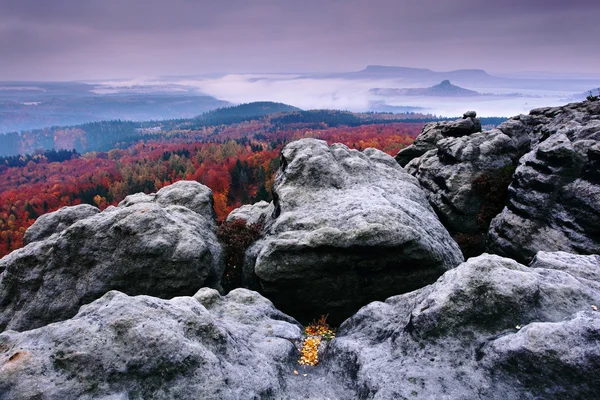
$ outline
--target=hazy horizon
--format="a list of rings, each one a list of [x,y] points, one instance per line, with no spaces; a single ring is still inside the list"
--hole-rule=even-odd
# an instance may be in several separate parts
[[[358,71],[369,65],[386,65],[433,69],[439,71],[462,69],[482,69],[495,74],[529,71],[583,74],[598,73],[597,39],[600,35],[600,7],[592,0],[574,0],[567,2],[552,0],[501,0],[483,5],[475,0],[369,0],[324,1],[224,0],[219,2],[183,0],[115,0],[93,1],[59,0],[49,2],[38,0],[0,0],[0,81],[72,81],[221,73],[317,73]]]

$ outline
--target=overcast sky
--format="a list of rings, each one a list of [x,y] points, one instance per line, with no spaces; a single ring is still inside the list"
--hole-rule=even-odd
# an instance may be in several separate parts
[[[424,67],[439,71],[463,68],[482,68],[492,72],[547,71],[600,72],[600,0],[200,0],[0,0],[0,80],[77,80],[226,72],[322,72],[359,70],[370,64]]]

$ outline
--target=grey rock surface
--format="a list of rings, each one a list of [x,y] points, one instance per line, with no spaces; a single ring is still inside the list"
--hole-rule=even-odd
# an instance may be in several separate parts
[[[254,292],[238,288],[222,298],[216,290],[204,288],[195,297],[179,297],[167,300],[144,296],[131,297],[113,290],[91,304],[82,307],[78,314],[71,319],[21,333],[10,331],[0,334],[0,398],[16,400],[37,398],[50,399],[224,399],[289,398],[282,394],[286,388],[282,375],[291,376],[298,355],[292,341],[301,337],[301,327],[291,318],[276,310],[271,303]]]
[[[600,301],[600,282],[578,276],[579,266],[563,270],[527,267],[509,259],[485,254],[468,261],[445,274],[434,284],[413,292],[369,304],[341,326],[337,337],[330,345],[326,365],[330,372],[352,386],[362,399],[534,399],[591,399],[600,396],[600,381],[594,377],[600,366],[600,313],[591,307]]]
[[[24,237],[24,243],[27,244],[45,239],[55,233],[61,232],[77,221],[87,218],[100,212],[99,208],[86,204],[76,205],[78,206],[63,207],[56,211],[42,215],[26,230]]]
[[[246,224],[250,225],[259,223],[260,222],[266,220],[267,215],[271,214],[274,210],[273,204],[265,201],[261,201],[251,205],[244,205],[238,208],[233,210],[227,217],[226,221],[231,222],[237,220],[241,220],[246,221]]]
[[[319,317],[321,313],[330,313],[331,322],[339,322],[370,301],[413,290],[435,281],[443,272],[458,265],[462,260],[460,250],[436,217],[416,179],[404,171],[393,158],[376,149],[367,149],[361,153],[340,144],[329,146],[323,140],[303,139],[286,146],[282,152],[281,167],[275,178],[273,213],[267,216],[263,237],[248,250],[244,269],[245,283],[273,301],[278,308],[298,318],[311,320]]]
[[[138,200],[143,198],[149,202],[137,201],[108,209],[76,222],[63,231],[14,251],[0,260],[0,329],[27,330],[72,317],[82,305],[100,297],[110,290],[119,290],[132,295],[144,294],[165,298],[182,295],[190,295],[203,285],[219,288],[223,267],[221,256],[222,249],[217,240],[212,209],[207,207],[212,197],[209,189],[199,184],[177,183],[174,188],[165,187],[155,196],[133,196]],[[202,214],[177,204],[189,205]]]
[[[468,256],[479,254],[484,250],[485,240],[491,219],[500,213],[506,201],[506,192],[520,155],[514,140],[498,129],[485,132],[481,132],[459,137],[442,137],[435,144],[436,148],[410,161],[405,167],[406,171],[415,176],[426,191],[430,203],[447,229],[455,236]]]
[[[532,110],[528,116],[521,116],[511,122],[513,130],[523,130],[531,133],[531,150],[521,158],[512,183],[509,188],[509,197],[506,207],[491,223],[488,241],[488,251],[513,258],[522,262],[529,262],[538,251],[562,251],[581,254],[600,254],[600,153],[600,102],[582,102],[559,107]]]
[[[154,202],[162,206],[179,205],[187,208],[203,216],[209,221],[214,221],[213,199],[212,192],[209,188],[195,181],[179,181],[164,187],[154,194],[148,194],[140,193],[128,196],[119,204],[119,207],[127,207],[139,203],[143,203]]]
[[[421,156],[427,152],[436,149],[436,143],[440,140],[446,137],[458,137],[474,133],[481,132],[482,127],[479,119],[475,119],[476,113],[468,111],[463,118],[453,121],[434,122],[426,124],[422,132],[411,145],[399,151],[395,158],[399,164],[403,167],[413,159]]]
[[[560,251],[554,252],[539,251],[529,265],[530,268],[542,268],[565,271],[574,276],[595,281],[600,282],[600,255],[588,255],[590,256],[572,254]]]
[[[192,297],[179,297],[167,300],[144,296],[131,297],[114,290],[82,308],[74,318],[24,332],[6,331],[0,335],[0,400],[47,399],[244,399],[465,399],[482,398],[494,400],[543,399],[550,400],[599,398],[600,382],[596,377],[600,364],[600,313],[591,306],[600,303],[600,281],[585,276],[593,266],[600,267],[596,256],[576,256],[565,253],[540,253],[529,268],[509,259],[487,254],[474,258],[445,273],[438,281],[421,289],[367,305],[342,325],[316,367],[299,366],[296,343],[302,339],[302,327],[258,293],[239,288],[222,297],[215,289],[203,288]]]

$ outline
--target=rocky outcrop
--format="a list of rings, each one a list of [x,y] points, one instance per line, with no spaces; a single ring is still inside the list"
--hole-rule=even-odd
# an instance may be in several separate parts
[[[598,252],[600,231],[593,226],[598,226],[598,190],[593,171],[597,171],[595,152],[600,124],[597,104],[587,102],[560,107],[534,110],[528,115],[522,115],[509,119],[493,130],[482,132],[471,132],[467,129],[448,134],[448,123],[428,124],[413,145],[401,150],[395,159],[417,178],[428,194],[429,201],[446,227],[461,246],[466,257],[480,254],[484,249],[525,262],[529,261],[538,250],[562,250],[587,254]],[[467,112],[461,122],[474,118],[474,112]],[[566,142],[572,143],[572,156],[565,150]],[[521,163],[510,190],[514,170]],[[488,239],[491,220],[497,216]],[[564,190],[572,194],[563,195]],[[506,206],[502,216],[498,216]]]
[[[218,286],[223,270],[221,259],[221,245],[217,242],[212,206],[212,194],[210,189],[196,182],[179,182],[162,189],[155,195],[138,195],[126,198],[118,207],[110,207],[106,210],[75,222],[64,230],[15,251],[0,260],[0,329],[27,330],[72,317],[82,305],[100,297],[110,290],[119,290],[132,295],[144,294],[165,298],[193,293],[202,286]],[[64,211],[59,211],[57,216],[46,216],[45,221],[60,221]]]
[[[301,327],[294,320],[276,310],[271,303],[254,292],[238,288],[222,298],[216,290],[204,288],[195,297],[178,297],[171,300],[164,300],[146,296],[131,297],[113,290],[91,304],[82,307],[78,314],[71,319],[22,333],[11,331],[0,334],[0,398],[13,400],[38,398],[91,399],[103,398],[120,399],[229,399],[284,398],[282,375],[291,376],[298,352],[291,341],[301,338]]]
[[[468,110],[463,116],[463,118],[453,121],[448,121],[428,123],[424,128],[422,132],[411,145],[399,151],[395,158],[398,163],[403,167],[416,157],[420,157],[428,151],[436,149],[436,145],[438,141],[446,137],[458,137],[474,133],[481,132],[482,127],[479,119],[475,118],[477,113]]]
[[[265,201],[261,201],[251,205],[244,205],[238,208],[233,210],[227,217],[226,221],[229,223],[234,221],[239,220],[245,221],[248,225],[256,224],[266,220],[267,215],[274,211],[272,203],[269,203]]]
[[[86,204],[76,205],[78,206],[63,207],[56,211],[42,215],[26,230],[24,237],[24,243],[27,244],[45,239],[55,233],[62,232],[74,223],[78,221],[94,215],[100,212],[99,208]]]
[[[445,136],[439,129],[436,135],[435,148],[410,161],[405,167],[408,172],[417,178],[424,189],[432,206],[445,226],[460,244],[466,257],[481,254],[485,247],[485,241],[491,219],[500,213],[506,202],[507,189],[520,155],[517,142],[498,128],[490,131],[473,133],[457,137]],[[432,131],[423,133],[427,136],[432,135]]]
[[[539,251],[563,251],[582,254],[600,254],[600,138],[600,102],[582,102],[560,107],[532,110],[529,115],[516,117],[512,123],[518,129],[533,132],[531,149],[520,161],[509,189],[509,197],[506,207],[491,223],[488,241],[488,250],[527,263]]]
[[[462,260],[460,250],[436,217],[416,179],[405,172],[390,156],[376,149],[367,149],[361,153],[340,144],[329,146],[323,140],[303,139],[286,146],[282,152],[280,169],[275,177],[273,213],[267,216],[263,237],[248,250],[244,272],[246,284],[258,290],[274,302],[277,307],[297,318],[311,319],[329,313],[333,323],[339,322],[370,301],[413,290],[435,281],[443,272],[458,265]]]
[[[353,387],[359,398],[368,399],[416,398],[429,399],[468,399],[475,398],[498,399],[570,399],[597,398],[600,394],[600,381],[594,376],[600,365],[600,313],[593,307],[600,302],[600,282],[583,277],[579,273],[593,263],[600,272],[598,258],[577,258],[569,269],[563,262],[565,255],[544,254],[539,258],[562,264],[562,269],[531,268],[509,259],[487,254],[470,260],[447,273],[434,284],[420,290],[369,304],[342,325],[337,338],[330,345],[326,367]],[[545,262],[547,268],[553,262]]]
[[[302,327],[293,319],[275,309],[272,303],[257,293],[241,288],[222,296],[214,289],[203,288],[193,296],[164,300],[146,296],[131,297],[113,290],[89,305],[84,305],[74,318],[25,332],[6,331],[0,335],[0,398],[15,400],[37,398],[91,398],[263,399],[461,399],[482,398],[494,400],[543,399],[551,400],[599,398],[600,382],[596,377],[600,364],[600,314],[594,305],[600,304],[599,257],[557,253],[540,253],[529,268],[509,259],[487,254],[470,260],[445,273],[433,285],[367,305],[342,325],[316,367],[299,366],[296,344],[302,337]]]

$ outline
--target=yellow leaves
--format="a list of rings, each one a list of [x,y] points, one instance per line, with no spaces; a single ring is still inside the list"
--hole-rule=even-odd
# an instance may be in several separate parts
[[[321,342],[321,338],[319,337],[310,336],[305,339],[303,343],[303,347],[301,351],[301,357],[299,361],[300,365],[306,365],[313,366],[317,365],[319,361],[318,356],[318,349]]]
[[[305,329],[306,338],[304,339],[301,351],[301,356],[298,362],[302,365],[315,366],[319,363],[319,348],[323,339],[329,341],[335,337],[334,331],[330,329],[326,321],[327,316],[322,316],[319,320],[308,325]]]
[[[298,375],[299,374],[297,370],[295,370],[292,372],[296,375]]]

